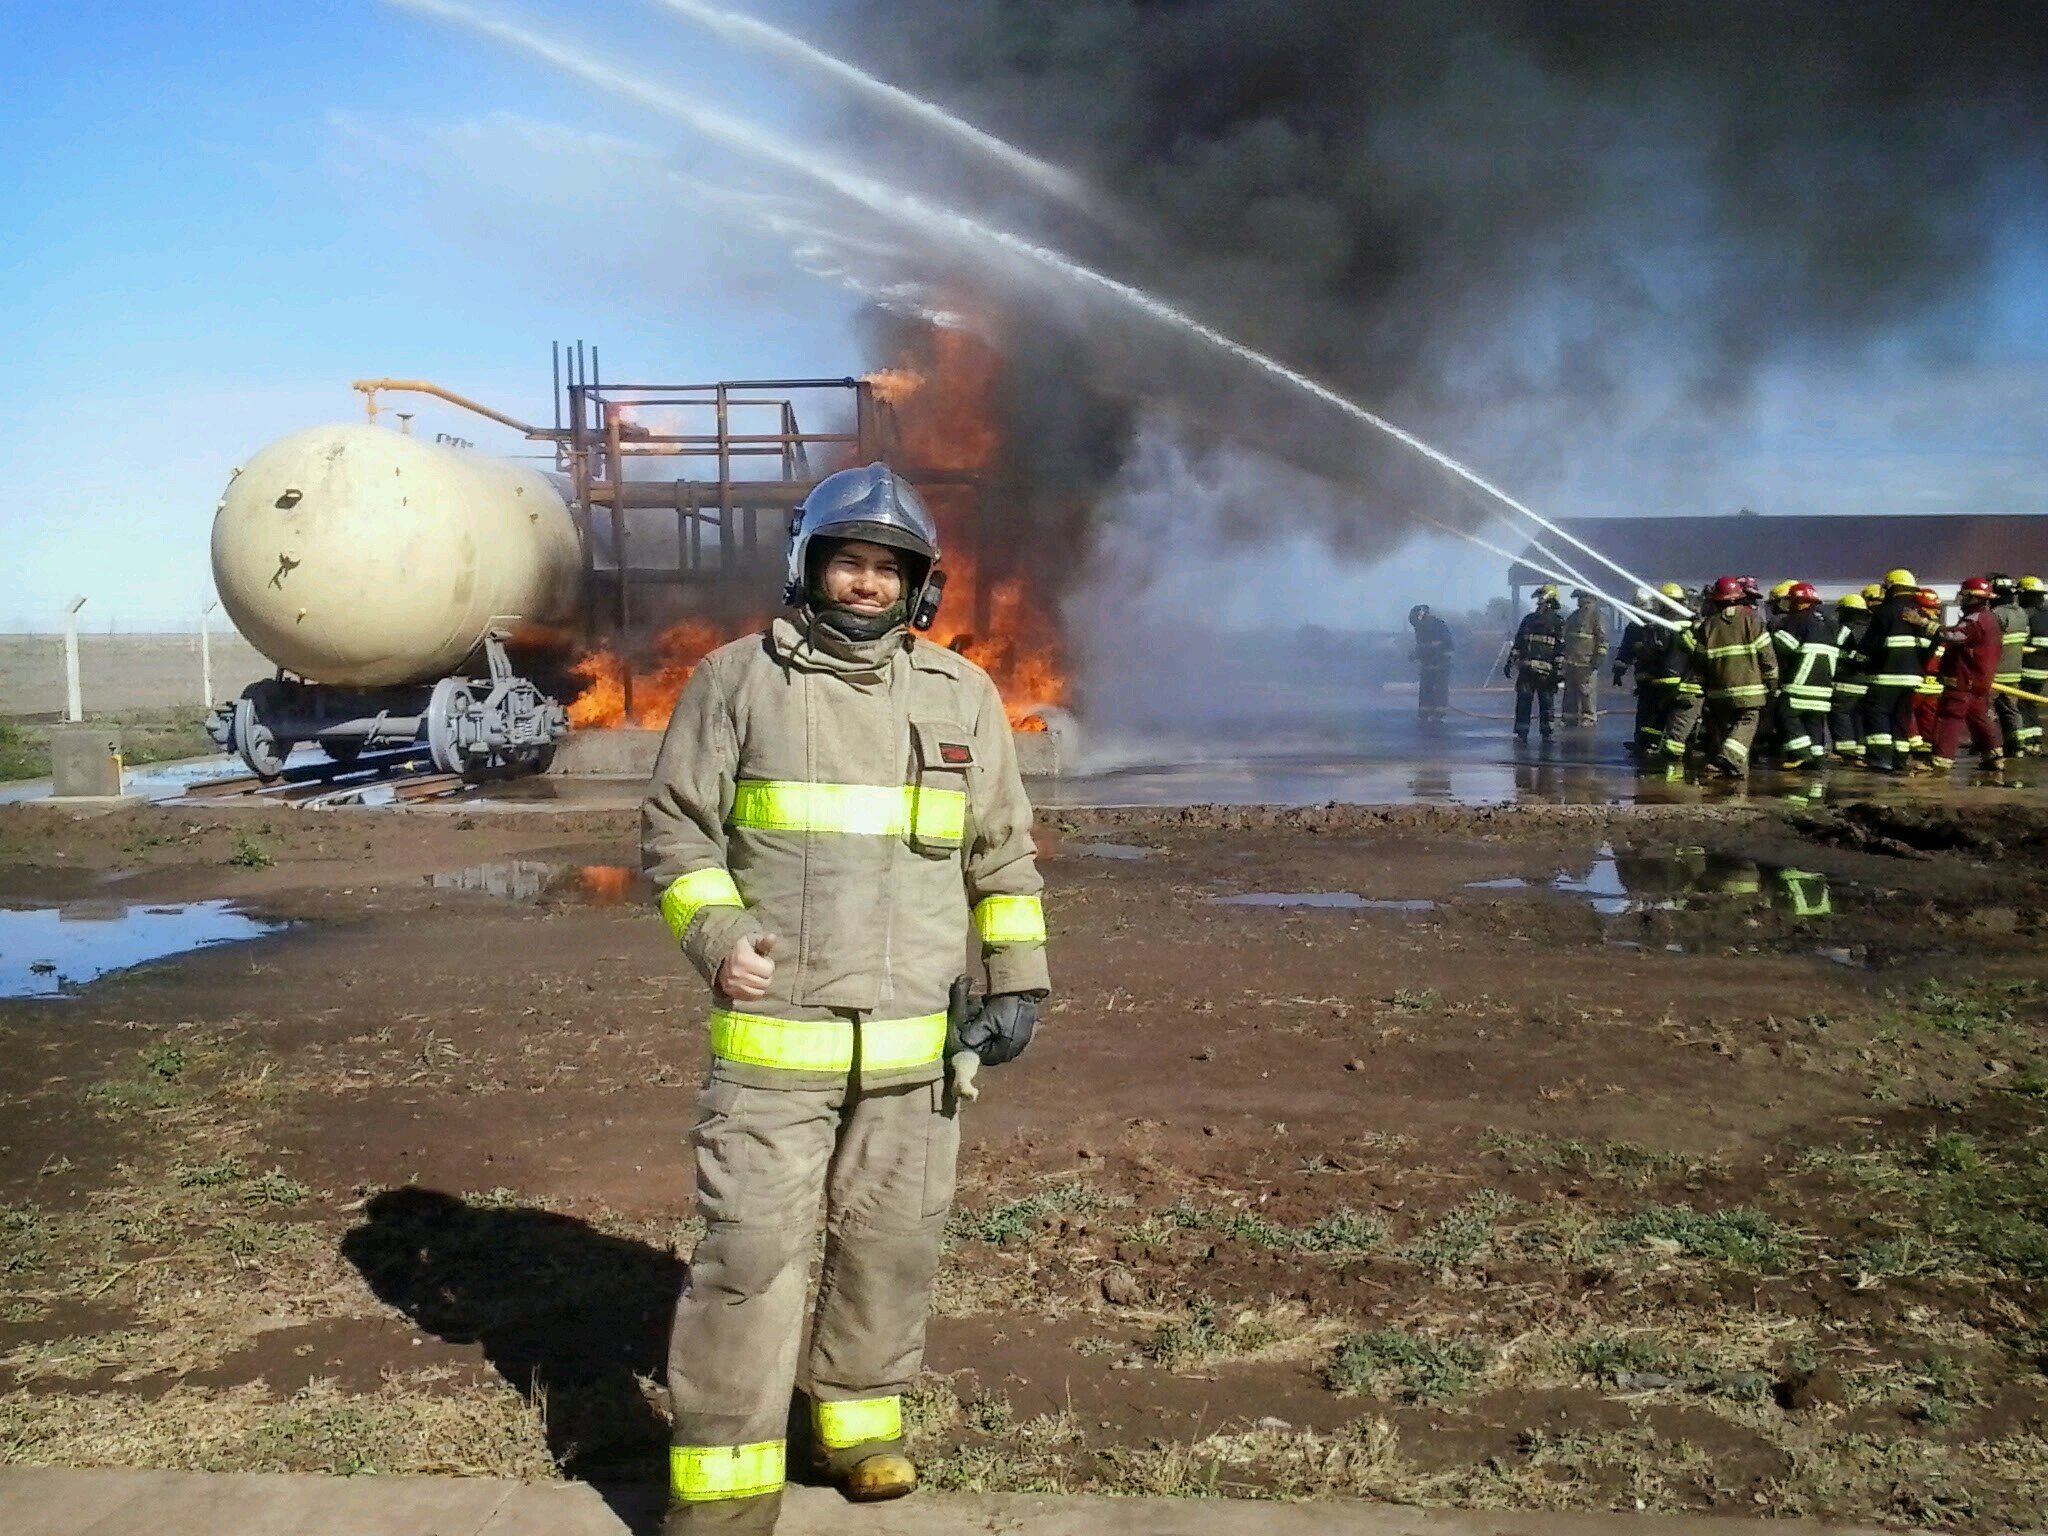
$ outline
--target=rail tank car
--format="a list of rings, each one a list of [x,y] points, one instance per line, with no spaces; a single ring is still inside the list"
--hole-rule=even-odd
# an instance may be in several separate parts
[[[425,743],[443,772],[542,766],[568,726],[562,705],[514,671],[503,642],[524,625],[562,625],[575,618],[583,559],[579,528],[556,484],[539,472],[362,423],[306,428],[269,444],[236,471],[218,505],[210,546],[220,601],[240,632],[279,669],[279,677],[254,684],[214,718],[214,738],[265,779],[278,775],[293,744],[315,741],[332,758],[346,763],[367,748]]]

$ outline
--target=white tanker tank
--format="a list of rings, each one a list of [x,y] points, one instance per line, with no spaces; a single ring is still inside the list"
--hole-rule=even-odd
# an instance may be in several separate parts
[[[236,472],[219,504],[212,532],[212,569],[222,604],[240,632],[287,676],[255,684],[215,719],[214,736],[262,777],[274,777],[293,743],[314,740],[337,761],[349,761],[366,748],[425,742],[443,771],[541,765],[568,727],[563,708],[531,681],[514,675],[502,641],[523,626],[559,626],[575,618],[584,563],[579,528],[555,483],[539,472],[361,423],[307,428],[264,447]]]

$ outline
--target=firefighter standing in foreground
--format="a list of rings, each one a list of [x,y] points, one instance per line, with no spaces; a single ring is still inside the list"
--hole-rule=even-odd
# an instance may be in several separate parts
[[[1560,666],[1564,633],[1557,588],[1549,584],[1537,589],[1532,612],[1522,619],[1513,640],[1510,654],[1503,666],[1503,676],[1513,676],[1516,683],[1514,734],[1518,741],[1527,741],[1532,713],[1539,715],[1541,736],[1546,740],[1552,738],[1554,705],[1560,681]]]
[[[929,1296],[953,1189],[959,1124],[943,1076],[949,1050],[970,1050],[989,1065],[1012,1059],[1029,1042],[1048,983],[1030,814],[1003,705],[987,675],[957,654],[912,635],[938,554],[937,528],[911,488],[879,464],[831,475],[808,494],[793,527],[787,598],[797,612],[708,656],[693,673],[667,730],[642,815],[642,855],[669,928],[713,989],[711,1069],[693,1128],[698,1210],[706,1224],[675,1313],[667,1374],[674,1412],[668,1534],[771,1532],[785,1477],[785,1425],[796,1380],[808,1389],[819,1468],[855,1501],[910,1493],[917,1476],[902,1447],[901,1395],[920,1368]],[[972,923],[992,996],[948,1031],[948,1000]],[[802,1368],[807,1272],[823,1199],[825,1257]]]

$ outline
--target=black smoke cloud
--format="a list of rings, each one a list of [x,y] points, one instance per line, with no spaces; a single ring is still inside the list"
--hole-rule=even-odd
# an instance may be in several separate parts
[[[858,132],[891,177],[939,188],[1176,303],[1446,446],[1517,487],[1538,490],[1568,469],[1574,445],[1650,421],[1739,419],[1764,371],[1778,365],[1838,367],[1882,351],[1933,366],[1969,358],[1986,342],[1987,280],[2015,221],[2048,206],[2048,36],[2038,4],[1796,0],[1464,0],[851,0],[838,42],[852,58],[1085,177],[1131,219],[1124,232],[1033,201],[1012,184],[884,118],[859,118]],[[1014,433],[1100,480],[1118,460],[1089,410],[1057,396],[1166,403],[1196,430],[1287,458],[1390,505],[1473,506],[1444,476],[1206,351],[1096,327],[1044,327],[1000,285],[940,266],[922,275],[998,316],[1016,375]]]

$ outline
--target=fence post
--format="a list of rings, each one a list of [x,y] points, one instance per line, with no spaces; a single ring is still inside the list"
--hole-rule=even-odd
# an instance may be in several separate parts
[[[199,633],[202,683],[202,707],[211,711],[214,705],[213,678],[210,651],[210,616],[218,606],[217,600],[208,603],[202,610],[199,620]]]
[[[66,611],[65,628],[65,662],[67,693],[66,721],[74,724],[82,722],[82,705],[78,648],[78,613],[87,600],[84,595],[73,598]]]

